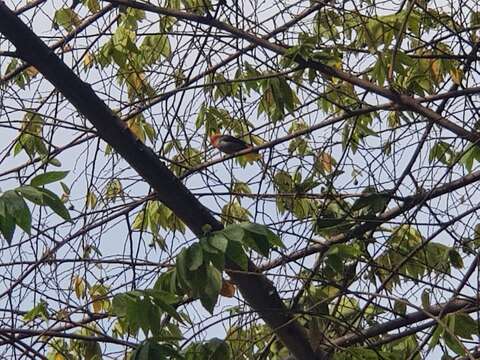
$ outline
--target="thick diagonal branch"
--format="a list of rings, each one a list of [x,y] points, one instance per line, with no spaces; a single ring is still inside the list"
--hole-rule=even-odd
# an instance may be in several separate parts
[[[43,74],[96,128],[100,137],[108,143],[145,179],[156,192],[158,199],[166,205],[199,237],[203,234],[202,228],[208,224],[213,230],[220,230],[222,226],[169,169],[159,159],[154,152],[134,136],[125,123],[120,120],[95,93],[90,86],[77,77],[72,70],[63,63],[4,3],[0,1],[0,31],[15,47],[19,55]],[[227,262],[227,269],[232,270],[229,274],[237,284],[244,298],[248,303],[272,329],[297,359],[314,359],[324,357],[314,353],[303,329],[288,312],[272,283],[258,272],[254,264],[250,262],[248,272],[243,274],[235,263]]]

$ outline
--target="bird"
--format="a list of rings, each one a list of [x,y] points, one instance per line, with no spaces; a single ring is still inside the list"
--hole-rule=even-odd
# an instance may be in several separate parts
[[[229,155],[234,154],[243,150],[249,149],[253,148],[253,146],[240,139],[230,135],[224,134],[214,133],[210,135],[210,141],[212,146],[216,148],[222,152]],[[257,151],[244,155],[249,160],[257,160],[259,157],[258,151]]]

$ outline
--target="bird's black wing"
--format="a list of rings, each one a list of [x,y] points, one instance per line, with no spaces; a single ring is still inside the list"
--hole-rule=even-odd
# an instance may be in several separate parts
[[[236,144],[242,146],[247,147],[251,146],[244,141],[238,138],[234,137],[230,135],[222,135],[219,139],[219,141],[223,141]]]

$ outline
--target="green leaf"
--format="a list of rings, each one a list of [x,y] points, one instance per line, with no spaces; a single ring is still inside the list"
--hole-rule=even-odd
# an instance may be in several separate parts
[[[473,164],[476,159],[477,162],[480,161],[480,147],[476,146],[471,146],[462,156],[460,159],[460,163],[464,164],[464,165],[468,172],[472,172]]]
[[[368,208],[371,212],[376,213],[382,211],[387,204],[389,200],[388,195],[375,192],[374,193],[370,193],[368,188],[367,193],[365,190],[361,192],[366,196],[362,196],[357,199],[352,206],[351,211],[357,211],[364,208]]]
[[[467,314],[463,313],[458,313],[454,315],[455,319],[454,334],[462,338],[473,340],[472,335],[478,335],[478,323]]]
[[[470,26],[472,27],[476,26],[480,24],[480,12],[478,11],[471,11],[470,16]]]
[[[107,184],[105,188],[105,195],[106,199],[113,200],[115,200],[119,195],[120,197],[123,193],[123,188],[121,182],[117,179],[111,179]]]
[[[244,250],[241,242],[235,241],[229,241],[227,249],[225,253],[227,258],[239,266],[241,270],[247,271],[248,269],[248,259],[247,255]]]
[[[396,300],[395,299],[394,306],[394,310],[397,314],[404,315],[406,314],[406,303],[400,299]]]
[[[206,310],[212,313],[218,297],[222,284],[222,276],[220,271],[216,267],[211,264],[209,264],[206,269],[206,286],[202,295],[200,298],[202,304]]]
[[[64,182],[60,182],[60,184],[65,194],[69,195],[70,193],[70,189]]]
[[[193,245],[189,247],[187,251],[188,257],[187,263],[188,267],[188,270],[193,271],[197,270],[203,263],[203,251],[201,245],[198,243],[194,243]]]
[[[248,221],[251,216],[250,212],[246,209],[241,206],[238,201],[233,201],[226,204],[222,209],[221,217],[224,224],[231,224],[237,222]]]
[[[423,309],[428,309],[430,305],[430,292],[426,289],[424,289],[421,296],[421,300]]]
[[[187,263],[187,254],[188,252],[186,248],[183,248],[177,256],[176,259],[176,267],[178,278],[178,279],[182,285],[188,287],[189,285],[189,281]]]
[[[7,242],[10,245],[13,238],[14,233],[15,229],[15,221],[13,217],[7,214],[4,216],[0,216],[0,231]]]
[[[31,180],[30,185],[37,187],[61,180],[67,176],[68,172],[69,171],[54,171],[52,172],[46,172],[42,174],[36,176]]]
[[[131,360],[149,360],[178,359],[182,359],[181,355],[178,352],[173,346],[172,344],[166,343],[159,343],[153,339],[147,339],[142,343],[134,350],[129,358]]]
[[[154,306],[150,301],[148,297],[145,297],[143,292],[137,290],[115,295],[112,302],[111,312],[119,317],[128,324],[128,327],[135,329],[142,329],[146,337],[151,329],[153,334],[157,329],[160,322],[160,313],[159,308]]]
[[[62,165],[62,164],[58,159],[54,158],[47,158],[49,159],[45,159],[44,162],[56,167],[61,167]],[[43,145],[43,142],[42,143]]]
[[[239,182],[235,182],[233,188],[233,192],[247,194],[251,194],[251,191],[249,185],[244,182],[243,182],[237,181]]]
[[[214,100],[222,99],[233,95],[233,88],[232,86],[224,76],[223,74],[217,73],[216,73],[214,77],[215,82],[217,82],[216,89],[216,90],[213,96]]]
[[[208,340],[204,345],[208,350],[209,353],[207,358],[210,360],[227,360],[231,359],[231,355],[229,347],[226,342],[222,340],[217,338],[213,338],[213,339]]]
[[[163,34],[157,34],[153,35],[146,35],[139,49],[140,53],[144,60],[146,65],[150,65],[156,63],[160,59],[160,55],[167,58],[171,56],[171,48],[169,40],[167,35]]]
[[[86,341],[83,343],[84,347],[84,356],[85,360],[102,360],[102,350],[100,346],[99,342],[93,341]]]
[[[48,305],[44,300],[40,300],[40,302],[36,305],[24,315],[23,314],[23,319],[25,322],[29,322],[33,320],[38,317],[45,321],[48,321]]]
[[[215,254],[209,253],[207,255],[208,261],[210,261],[219,271],[223,271],[225,267],[225,254],[220,252]]]
[[[54,212],[65,220],[70,221],[71,221],[71,218],[69,213],[67,209],[59,197],[54,193],[47,189],[40,189],[43,194],[43,196],[44,204],[50,207]]]
[[[232,224],[227,226],[222,230],[222,232],[229,240],[236,241],[241,243],[243,239],[244,235],[244,231],[242,227],[240,225],[236,224]]]
[[[218,254],[219,252],[219,250],[211,245],[209,242],[208,237],[204,237],[200,239],[200,244],[205,252],[213,254]],[[206,257],[209,254],[205,254]]]
[[[78,26],[81,22],[79,17],[78,16],[72,9],[68,8],[65,8],[58,10],[55,12],[54,19],[53,18],[54,24],[55,24],[64,28],[69,31],[70,31],[74,28],[72,27]]]
[[[9,190],[3,194],[2,198],[7,214],[11,216],[14,220],[16,224],[26,232],[30,235],[31,227],[31,222],[32,220],[30,211],[26,203],[22,197],[18,195],[15,191]]]
[[[187,272],[188,280],[188,284],[192,292],[192,296],[196,298],[200,298],[200,300],[205,293],[206,284],[207,280],[206,268],[207,264],[205,262],[200,268],[195,271],[191,272]]]
[[[173,294],[164,291],[148,289],[144,291],[149,295],[152,296],[154,303],[161,309],[167,313],[173,318],[183,324],[183,320],[176,310],[171,304],[177,300],[177,296]]]
[[[460,254],[454,249],[450,249],[448,252],[448,255],[452,266],[458,269],[462,269],[464,267],[464,263],[462,258]]]
[[[18,193],[28,200],[38,205],[44,205],[43,199],[43,195],[42,191],[32,186],[27,185],[16,188],[15,191]]]
[[[357,313],[359,309],[358,300],[352,297],[350,297],[343,296],[340,300],[338,307],[336,310],[339,313],[336,315],[340,314],[345,317],[348,317],[353,315]]]
[[[157,279],[153,288],[156,290],[160,290],[175,294],[179,296],[184,295],[183,290],[179,285],[180,285],[177,279],[177,272],[176,267],[162,273]]]
[[[128,315],[128,309],[131,303],[135,301],[135,299],[136,295],[134,293],[130,292],[128,293],[117,294],[113,297],[112,304],[112,310],[111,308],[112,313],[120,317],[124,317]]]
[[[143,230],[147,228],[148,224],[148,217],[145,217],[145,210],[142,210],[138,212],[132,224],[132,228],[135,230]],[[93,193],[88,193],[91,194]]]
[[[358,246],[359,245],[353,244],[335,244],[330,247],[326,253],[327,256],[332,255],[336,255],[343,259],[354,259],[360,256],[361,255],[361,251]]]
[[[96,207],[97,201],[98,200],[97,197],[93,191],[88,191],[86,197],[86,206],[91,209],[93,209]]]
[[[214,235],[207,238],[208,244],[210,245],[222,253],[225,253],[226,250],[228,245],[228,239],[220,232],[221,233],[214,234]]]
[[[464,355],[465,351],[461,344],[460,340],[446,331],[443,334],[443,338],[445,342],[445,343],[448,347],[449,348],[457,354],[460,355]]]
[[[195,122],[195,126],[197,130],[205,123],[205,115],[207,110],[204,104],[203,103],[197,115],[196,121]],[[208,131],[210,129],[207,129],[207,133]]]
[[[379,350],[374,350],[362,348],[352,348],[354,347],[347,349],[344,353],[345,357],[339,358],[340,359],[334,358],[334,360],[341,360],[339,359],[345,360],[349,359],[362,360],[372,360],[387,359],[387,357],[379,356],[381,354],[377,351]]]
[[[268,258],[270,249],[271,248],[266,237],[258,234],[246,232],[246,234],[244,238],[243,239],[243,244],[250,248],[254,250],[258,253]]]
[[[434,160],[438,160],[442,163],[448,165],[453,161],[455,153],[452,149],[450,144],[447,143],[443,141],[439,141],[434,145],[430,151],[429,156],[429,161],[431,162]]]
[[[442,325],[441,324],[437,324],[433,333],[431,339],[429,343],[429,348],[431,349],[435,347],[439,342],[440,336],[442,336],[444,331],[444,329]]]
[[[186,350],[184,358],[186,360],[228,360],[232,359],[232,354],[230,348],[232,344],[229,340],[229,343],[224,341],[217,338],[213,338],[203,343],[191,343]]]
[[[266,249],[268,255],[268,250],[272,247],[280,247],[285,248],[280,238],[267,227],[267,226],[254,223],[244,222],[239,225],[244,229],[244,230],[252,235],[256,242],[260,248],[266,239],[269,246]]]
[[[326,264],[332,268],[336,274],[342,274],[344,271],[344,265],[341,257],[335,254],[331,255],[333,254],[327,256],[325,260]]]

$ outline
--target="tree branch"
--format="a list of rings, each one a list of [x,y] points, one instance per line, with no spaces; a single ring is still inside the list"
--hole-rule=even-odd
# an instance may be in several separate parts
[[[377,85],[371,82],[324,64],[315,60],[305,59],[298,55],[292,59],[302,67],[314,69],[324,75],[331,77],[335,77],[366,90],[381,96],[390,100],[403,109],[412,111],[423,116],[428,120],[450,131],[459,137],[475,144],[480,143],[480,134],[475,131],[469,131],[445,118],[434,111],[420,104],[417,100],[412,97]],[[131,0],[103,0],[111,3],[139,9],[184,20],[215,27],[277,54],[282,56],[286,54],[288,47],[274,44],[265,39],[213,18],[168,8],[164,8]]]
[[[202,236],[204,226],[208,224],[213,230],[222,229],[222,225],[194,196],[157,156],[154,152],[133,135],[125,123],[121,121],[92,90],[91,86],[80,79],[34,33],[6,6],[4,2],[0,2],[0,32],[13,44],[20,55],[29,63],[37,68],[96,128],[101,138],[111,145],[151,186],[156,192],[158,199],[171,209],[197,236]],[[272,329],[294,356],[300,360],[324,358],[323,353],[318,354],[314,353],[304,330],[287,310],[272,283],[264,276],[259,274],[255,265],[249,260],[248,273],[230,272],[228,270],[242,270],[234,263],[227,260],[227,271],[238,286],[244,298]]]
[[[384,334],[390,331],[399,329],[402,327],[423,321],[431,318],[429,314],[436,316],[443,314],[443,315],[461,310],[468,312],[474,311],[478,309],[478,305],[470,300],[458,299],[444,303],[431,306],[423,311],[417,311],[384,323],[373,326],[365,330],[360,330],[354,333],[347,334],[332,341],[332,343],[338,346],[347,347],[365,340],[372,337]],[[435,325],[437,321],[435,321],[430,325]]]

